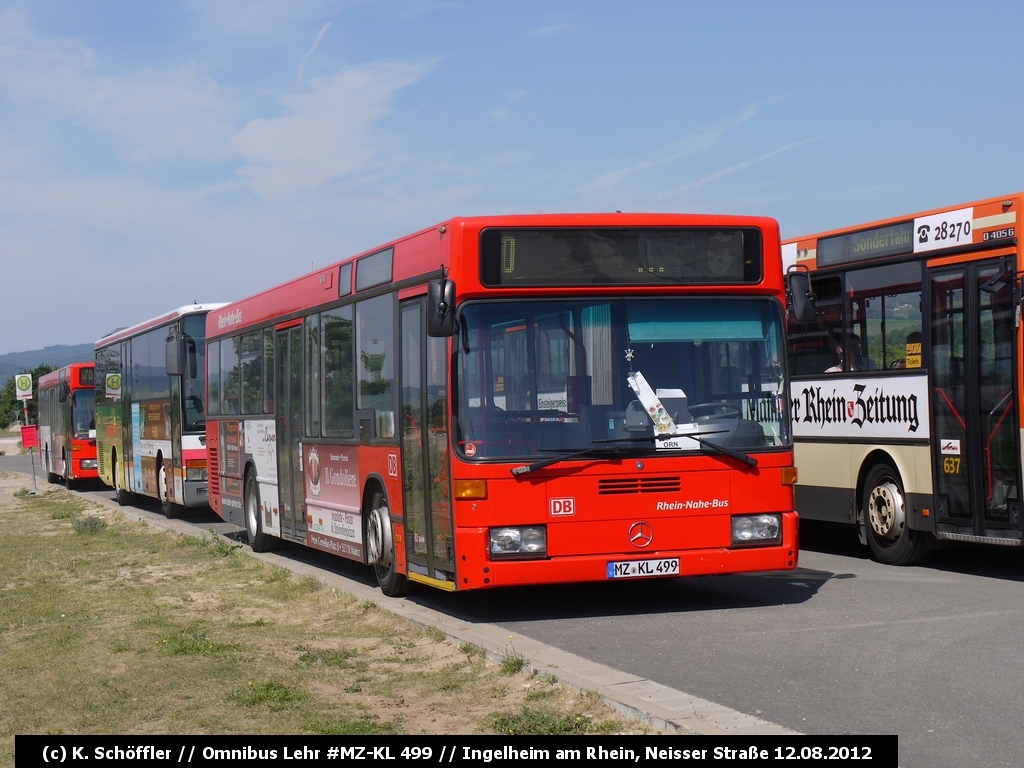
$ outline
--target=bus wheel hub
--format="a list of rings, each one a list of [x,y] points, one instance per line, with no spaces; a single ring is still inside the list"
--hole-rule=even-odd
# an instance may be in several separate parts
[[[392,534],[389,507],[385,504],[372,510],[367,521],[367,563],[387,567],[391,566],[392,552]]]
[[[875,487],[871,492],[868,503],[868,516],[873,530],[878,536],[891,539],[898,539],[903,530],[905,523],[903,497],[898,487],[893,482],[886,482]]]

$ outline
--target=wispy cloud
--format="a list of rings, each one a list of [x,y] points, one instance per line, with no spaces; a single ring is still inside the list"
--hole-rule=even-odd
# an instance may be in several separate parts
[[[296,90],[301,89],[303,79],[306,65],[310,57],[315,51],[319,45],[327,31],[332,26],[332,22],[327,21],[320,30],[314,42],[307,52],[301,58],[297,77]]]
[[[512,115],[512,105],[521,100],[525,95],[525,91],[521,89],[507,93],[504,105],[492,109],[488,111],[487,115],[492,121],[499,122],[510,119]]]
[[[742,125],[756,115],[765,102],[760,102],[747,107],[734,116],[703,127],[671,145],[662,148],[654,153],[647,159],[634,165],[614,169],[600,174],[585,187],[590,191],[599,192],[607,192],[631,176],[654,170],[697,154],[719,143],[726,134]]]
[[[14,14],[0,15],[0,102],[10,125],[34,126],[26,141],[34,142],[40,129],[54,136],[74,130],[86,132],[95,149],[134,163],[186,158],[218,163],[226,158],[227,142],[232,132],[233,107],[216,82],[206,76],[193,62],[165,69],[147,68],[119,75],[111,74],[98,65],[96,54],[77,40],[38,36]],[[19,120],[9,119],[16,113]]]
[[[574,26],[568,23],[561,22],[542,26],[534,29],[528,33],[532,36],[552,36],[564,33],[570,31]]]
[[[312,79],[306,92],[280,97],[285,114],[279,117],[257,119],[250,122],[231,139],[231,146],[250,160],[249,164],[239,169],[238,174],[247,180],[254,191],[263,196],[274,197],[312,189],[369,166],[389,140],[379,124],[391,111],[391,102],[396,93],[426,76],[435,64],[431,61],[421,62],[388,61],[344,69],[328,77]]]
[[[819,140],[815,138],[790,143],[754,158],[736,163],[728,167],[705,175],[694,181],[662,192],[657,198],[663,200],[703,186],[714,181],[718,180],[768,159],[779,155],[793,148]]]

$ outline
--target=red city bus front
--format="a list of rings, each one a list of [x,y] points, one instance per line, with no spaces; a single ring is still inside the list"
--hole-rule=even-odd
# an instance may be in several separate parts
[[[220,309],[208,316],[207,432],[211,507],[226,520],[243,526],[254,549],[269,549],[276,538],[295,541],[371,565],[385,594],[400,595],[410,580],[449,590],[532,584],[794,569],[797,564],[797,523],[784,339],[784,296],[777,223],[764,218],[646,214],[573,214],[454,219]]]

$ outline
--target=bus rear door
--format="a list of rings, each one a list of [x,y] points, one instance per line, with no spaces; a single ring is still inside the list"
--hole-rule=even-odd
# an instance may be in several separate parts
[[[1014,272],[1011,259],[1000,259],[932,269],[929,274],[930,300],[930,379],[937,534],[941,537],[966,540],[982,538],[990,543],[1001,538],[1019,544],[1022,532],[1019,457],[1013,288]]]

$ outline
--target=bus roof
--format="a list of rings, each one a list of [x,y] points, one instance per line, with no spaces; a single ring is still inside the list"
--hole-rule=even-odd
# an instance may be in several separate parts
[[[1011,245],[1020,224],[1020,212],[1024,203],[1024,191],[1004,196],[995,197],[897,216],[783,240],[782,249],[784,270],[794,263],[802,263],[813,269],[817,266],[827,266],[818,263],[818,241],[845,235],[885,230],[902,224],[911,240],[900,252],[880,252],[877,257],[939,251],[985,243],[996,245],[1002,240],[1006,240],[1005,245]],[[968,222],[971,230],[956,240],[949,238],[942,242],[927,238],[928,232],[922,235],[921,226],[930,227],[947,219],[951,221]],[[856,263],[876,257],[870,254],[852,261]]]
[[[153,328],[166,324],[186,315],[205,313],[224,307],[225,303],[206,303],[182,306],[158,316],[131,326],[111,332],[95,342],[94,348],[99,349],[143,333]]]
[[[315,307],[335,302],[341,297],[355,293],[355,281],[340,294],[334,281],[340,278],[340,268],[346,264],[353,264],[363,258],[395,248],[391,284],[437,273],[442,266],[451,267],[450,252],[459,252],[464,242],[477,239],[483,229],[493,227],[516,228],[544,227],[559,228],[588,227],[705,227],[756,228],[765,232],[766,257],[772,252],[768,246],[777,245],[778,223],[771,217],[709,214],[643,213],[555,213],[521,214],[469,217],[455,217],[397,239],[389,241],[234,302],[219,306],[216,315],[211,313],[207,321],[207,337],[212,338],[257,326],[274,319],[300,314]],[[765,279],[771,279],[766,268]],[[480,285],[478,276],[473,282]]]
[[[55,386],[62,380],[70,380],[74,379],[74,383],[78,385],[78,380],[73,374],[82,369],[94,368],[94,361],[87,361],[85,362],[71,363],[46,374],[40,377],[37,383],[40,388]]]

